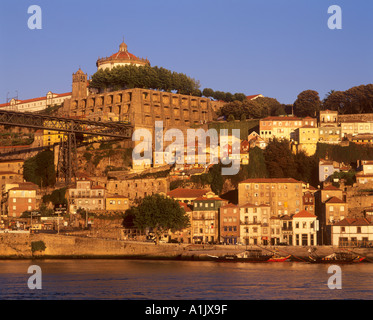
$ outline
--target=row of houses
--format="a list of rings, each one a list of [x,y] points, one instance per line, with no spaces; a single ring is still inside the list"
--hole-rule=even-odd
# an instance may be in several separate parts
[[[354,120],[346,118],[339,118],[338,111],[326,110],[320,112],[318,118],[307,117],[303,118],[288,116],[267,117],[260,120],[260,137],[267,142],[271,139],[275,138],[282,139],[287,139],[292,142],[293,151],[298,151],[302,150],[309,155],[313,155],[316,151],[317,143],[340,144],[344,139],[359,144],[371,144],[373,141],[373,121],[365,120]]]
[[[319,228],[319,223],[315,214],[309,211],[314,211],[314,201],[307,189],[302,194],[302,183],[291,180],[284,181],[280,179],[249,179],[240,183],[239,192],[239,203],[235,205],[206,190],[197,190],[180,188],[170,191],[167,195],[179,201],[190,216],[190,228],[176,234],[176,238],[180,241],[191,243],[214,243],[254,245],[276,245],[280,244],[289,245],[317,245],[317,232]],[[279,199],[274,194],[274,202],[266,201],[264,193],[262,198],[252,202],[247,202],[247,195],[241,196],[242,190],[247,190],[251,187],[255,190],[287,190],[289,196],[285,202],[286,210],[282,210],[272,205]],[[297,195],[292,194],[296,184],[299,188],[299,200]]]
[[[249,179],[239,183],[238,192],[238,204],[231,203],[212,193],[202,190],[185,189],[179,188],[168,192],[168,196],[180,201],[190,216],[191,227],[175,235],[181,241],[192,243],[199,243],[216,242],[228,244],[287,245],[314,245],[318,244],[335,245],[347,245],[353,243],[366,245],[373,244],[373,227],[372,214],[369,210],[365,210],[362,216],[350,216],[349,207],[346,197],[346,192],[330,184],[325,184],[322,189],[313,188],[293,179]]]

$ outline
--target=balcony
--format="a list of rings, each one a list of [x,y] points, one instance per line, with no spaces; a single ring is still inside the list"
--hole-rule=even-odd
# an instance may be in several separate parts
[[[206,216],[202,215],[203,216],[193,216],[192,219],[195,220],[215,220],[215,217]]]
[[[240,220],[240,224],[243,225],[261,225],[262,223],[258,221],[254,221],[246,220],[244,221]],[[269,225],[267,224],[266,224],[267,226]]]

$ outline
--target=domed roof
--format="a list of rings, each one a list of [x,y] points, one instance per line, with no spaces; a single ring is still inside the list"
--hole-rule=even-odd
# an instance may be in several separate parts
[[[119,51],[115,53],[108,57],[104,58],[98,59],[96,64],[98,68],[102,65],[110,63],[114,67],[116,63],[125,64],[145,65],[149,65],[150,64],[148,60],[147,59],[139,58],[134,55],[127,50],[127,45],[123,42],[122,42],[119,47]]]

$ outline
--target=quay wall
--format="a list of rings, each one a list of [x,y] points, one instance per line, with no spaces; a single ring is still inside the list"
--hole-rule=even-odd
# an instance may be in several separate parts
[[[45,234],[25,234],[2,233],[0,236],[0,259],[7,259],[60,258],[64,259],[83,258],[122,258],[155,259],[171,259],[202,260],[209,255],[221,255],[241,252],[245,250],[246,246],[200,245],[174,244],[162,244],[146,243],[118,240],[112,240],[96,238]],[[301,261],[309,256],[308,247],[278,246],[276,247],[262,247],[263,251],[276,251],[282,255],[290,255]],[[365,256],[373,262],[373,248],[350,248],[354,253]],[[323,256],[332,253],[336,249],[331,246],[316,246],[316,254]],[[44,251],[31,252],[31,243],[35,241],[44,241],[46,248]],[[254,246],[250,248],[258,249],[258,247]]]

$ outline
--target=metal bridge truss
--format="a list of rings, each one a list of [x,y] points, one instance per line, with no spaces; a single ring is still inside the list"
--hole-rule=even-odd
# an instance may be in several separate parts
[[[61,139],[58,156],[57,175],[58,181],[64,181],[65,185],[69,185],[75,181],[76,176],[77,154],[77,140],[80,141],[79,146],[87,143],[82,141],[88,139],[99,141],[118,141],[131,139],[132,135],[132,126],[128,124],[123,124],[91,121],[78,119],[59,117],[30,113],[26,113],[7,111],[0,111],[0,125],[22,127],[61,132],[63,135]]]

